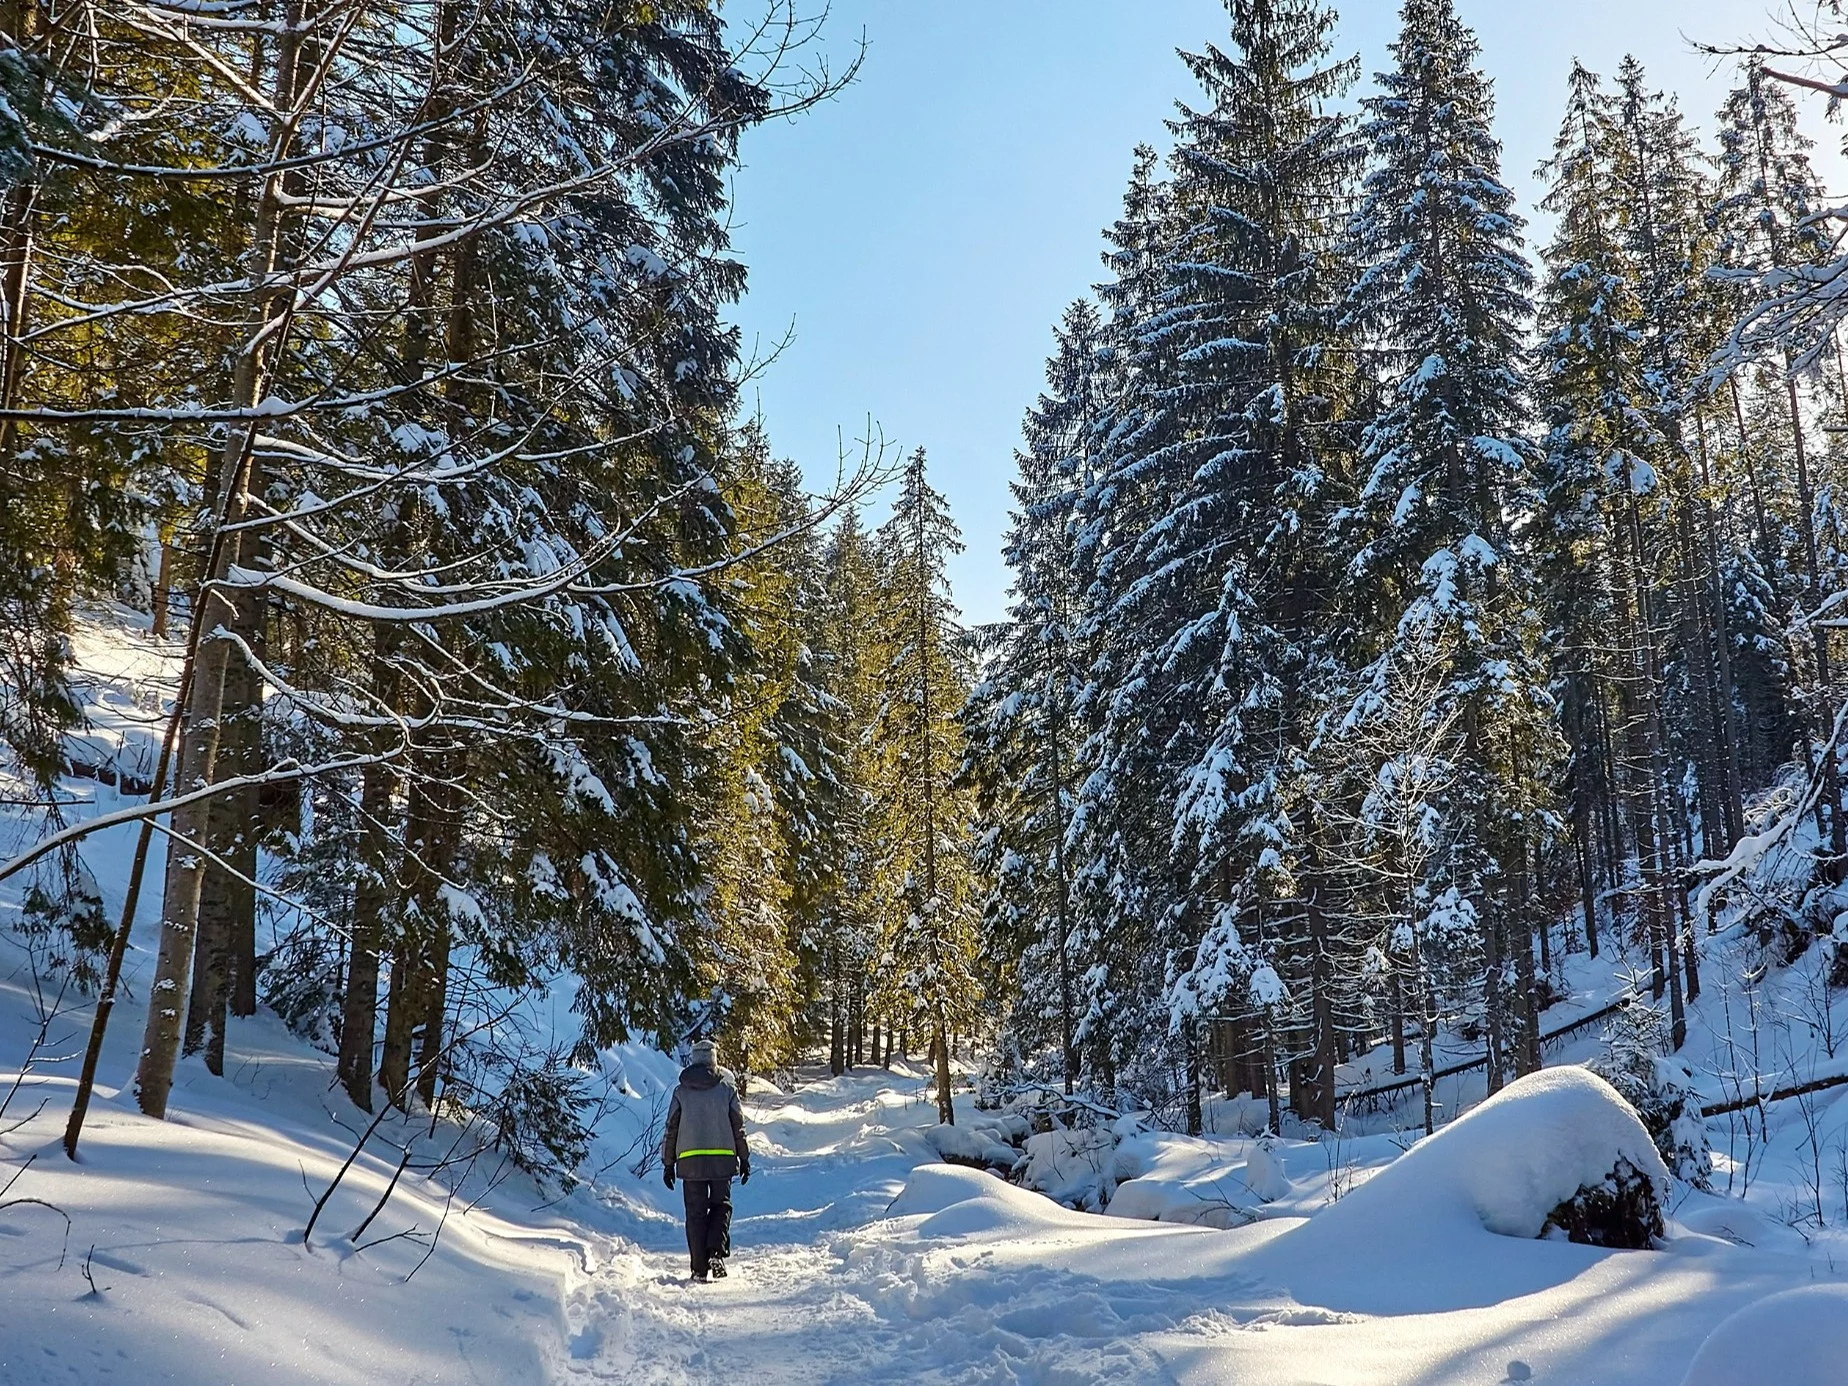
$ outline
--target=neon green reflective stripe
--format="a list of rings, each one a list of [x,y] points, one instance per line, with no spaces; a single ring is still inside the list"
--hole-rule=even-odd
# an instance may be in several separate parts
[[[679,1152],[676,1158],[686,1158],[694,1156],[736,1156],[736,1151],[728,1149],[702,1149]]]

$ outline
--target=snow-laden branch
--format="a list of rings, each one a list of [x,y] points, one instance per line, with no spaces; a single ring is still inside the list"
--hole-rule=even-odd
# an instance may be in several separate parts
[[[357,754],[306,765],[292,759],[284,760],[259,773],[225,778],[188,793],[102,814],[53,833],[11,859],[0,864],[0,880],[4,880],[51,853],[105,829],[158,816],[237,790],[328,776],[372,764],[388,763],[402,753],[402,747],[384,753]]]
[[[1769,854],[1784,844],[1802,822],[1812,814],[1825,786],[1826,777],[1821,768],[1835,755],[1848,722],[1848,704],[1844,704],[1836,716],[1830,736],[1818,760],[1818,769],[1811,777],[1806,794],[1765,831],[1742,837],[1723,860],[1704,859],[1693,864],[1689,873],[1708,876],[1696,892],[1693,903],[1694,919],[1697,924],[1710,926],[1712,903],[1715,893],[1723,890],[1757,867]]]

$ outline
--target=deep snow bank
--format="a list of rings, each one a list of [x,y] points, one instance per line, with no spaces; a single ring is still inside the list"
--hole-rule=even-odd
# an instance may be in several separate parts
[[[1749,1382],[1784,1383],[1790,1386],[1839,1386],[1848,1380],[1848,1285],[1820,1284],[1795,1289],[1763,1298],[1730,1315],[1715,1328],[1699,1350],[1685,1377],[1684,1386],[1741,1386]]]

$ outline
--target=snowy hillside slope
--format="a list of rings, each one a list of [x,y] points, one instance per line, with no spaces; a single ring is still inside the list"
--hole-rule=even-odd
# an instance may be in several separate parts
[[[43,1114],[0,1138],[0,1181],[20,1170],[10,1196],[43,1200],[70,1218],[36,1204],[0,1210],[0,1382],[222,1383],[264,1381],[347,1383],[537,1380],[543,1341],[556,1334],[560,1286],[592,1263],[587,1245],[480,1208],[459,1216],[440,1186],[420,1179],[402,1183],[362,1241],[397,1236],[362,1250],[345,1239],[381,1196],[393,1167],[377,1158],[362,1159],[331,1203],[311,1245],[300,1240],[313,1200],[328,1185],[353,1146],[327,1095],[327,1066],[272,1024],[242,1027],[230,1082],[188,1065],[171,1121],[148,1121],[122,1092],[93,1106],[78,1166],[68,1163],[59,1144],[70,1089],[69,1064],[47,1064],[23,1090],[2,1129],[47,1099]],[[8,967],[0,1005],[0,1085],[27,1043],[18,974]],[[103,1069],[113,1082],[126,1078],[139,1018],[125,1014]],[[81,1048],[58,1026],[61,1053]],[[418,1266],[438,1225],[443,1232],[427,1262]]]

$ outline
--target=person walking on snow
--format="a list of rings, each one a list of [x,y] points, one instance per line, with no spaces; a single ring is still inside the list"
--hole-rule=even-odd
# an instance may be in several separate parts
[[[686,1216],[686,1231],[693,1278],[701,1282],[726,1276],[725,1258],[730,1252],[731,1177],[736,1172],[747,1185],[750,1177],[750,1156],[734,1074],[718,1067],[716,1043],[704,1038],[691,1046],[690,1063],[682,1071],[668,1109],[662,1147],[663,1175],[666,1188],[673,1189],[677,1175],[682,1185]]]

